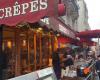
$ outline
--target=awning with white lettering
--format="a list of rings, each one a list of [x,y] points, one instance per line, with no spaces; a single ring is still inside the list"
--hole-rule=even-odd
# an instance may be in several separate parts
[[[71,29],[69,29],[71,28],[59,19],[57,18],[50,18],[50,22],[52,25],[51,24],[52,29],[63,34],[68,37],[75,39],[76,38],[75,33],[76,32]]]
[[[46,17],[48,16],[52,16],[56,15],[57,11],[56,11],[57,9],[55,8],[58,8],[57,1],[55,0],[1,0],[0,3],[0,24],[5,24],[10,26],[14,26],[19,23],[24,22],[34,23],[35,22],[46,16]]]

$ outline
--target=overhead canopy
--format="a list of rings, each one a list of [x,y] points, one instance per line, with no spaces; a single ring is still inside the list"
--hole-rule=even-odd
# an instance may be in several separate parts
[[[77,37],[84,38],[99,38],[100,36],[100,30],[86,30],[88,31],[83,31],[76,34]]]
[[[0,24],[5,24],[10,26],[14,26],[19,23],[23,22],[27,22],[31,23],[35,22],[44,17],[51,16],[52,16],[56,15],[57,11],[55,11],[59,9],[56,9],[58,5],[56,0],[1,0],[0,3]]]
[[[93,41],[90,39],[82,38],[81,37],[79,42],[84,44],[84,43],[88,45],[88,46],[92,46],[96,44],[97,43]]]
[[[89,46],[95,46],[97,43],[91,40],[92,39],[80,38],[80,40],[75,40],[77,41],[73,44],[76,44],[78,46],[83,46],[81,45],[85,44]]]

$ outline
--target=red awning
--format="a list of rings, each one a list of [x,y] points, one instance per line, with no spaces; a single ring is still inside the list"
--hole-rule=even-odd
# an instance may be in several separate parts
[[[72,39],[70,38],[60,36],[59,38],[58,36],[58,42],[61,43],[71,43],[72,41]]]
[[[100,36],[100,30],[87,30],[89,31],[85,31],[77,33],[76,36],[82,38],[99,38]]]
[[[55,0],[1,0],[0,3],[0,24],[5,24],[10,26],[14,26],[19,23],[24,22],[34,23],[34,22],[38,21],[42,18],[46,16],[52,16],[56,15],[57,9],[56,10],[57,6],[57,1]]]
[[[88,45],[88,46],[92,46],[97,43],[91,40],[92,39],[80,38],[80,39],[79,43],[84,44],[84,43]]]

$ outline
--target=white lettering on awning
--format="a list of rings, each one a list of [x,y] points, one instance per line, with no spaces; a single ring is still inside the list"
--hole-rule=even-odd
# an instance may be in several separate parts
[[[10,7],[2,8],[0,8],[0,19],[2,19],[8,17],[17,16],[22,14],[26,14],[27,12],[31,13],[35,13],[34,12],[47,9],[48,5],[48,4],[47,0],[34,0],[28,3],[18,4],[18,2],[15,2],[15,5]]]

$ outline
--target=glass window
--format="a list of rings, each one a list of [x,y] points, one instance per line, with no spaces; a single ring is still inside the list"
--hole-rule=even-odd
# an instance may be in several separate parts
[[[16,58],[16,54],[15,47],[16,49],[15,42],[15,33],[13,29],[4,28],[3,31],[3,42],[2,46],[3,52],[6,56],[5,57],[7,61],[6,63],[6,67],[3,71],[5,72],[3,72],[5,77],[3,78],[7,79],[15,76],[15,72]]]

